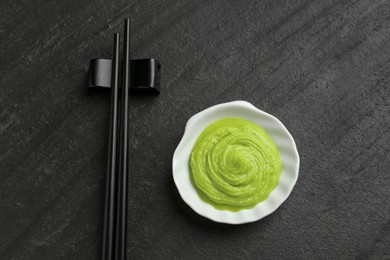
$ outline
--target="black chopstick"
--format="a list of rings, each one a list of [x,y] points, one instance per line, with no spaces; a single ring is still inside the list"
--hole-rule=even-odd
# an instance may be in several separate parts
[[[118,182],[118,197],[117,212],[116,235],[116,246],[115,259],[120,260],[126,259],[127,243],[127,205],[128,183],[128,109],[129,95],[130,73],[130,20],[125,18],[124,30],[123,61],[122,72],[123,78],[121,99],[122,97],[121,108],[121,121],[120,144],[120,168]]]
[[[117,169],[117,140],[118,108],[119,68],[119,47],[120,37],[117,32],[114,36],[114,45],[113,54],[112,75],[111,108],[111,117],[109,139],[108,164],[106,186],[105,211],[104,223],[103,246],[102,259],[112,259],[114,250],[114,235],[115,213],[115,209],[116,205],[115,200],[116,173]]]

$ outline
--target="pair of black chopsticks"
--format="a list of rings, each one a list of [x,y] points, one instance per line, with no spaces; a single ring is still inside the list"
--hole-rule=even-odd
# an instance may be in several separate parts
[[[128,181],[128,111],[130,79],[130,23],[129,19],[125,19],[124,28],[123,55],[123,65],[121,66],[119,45],[120,41],[120,37],[119,33],[114,33],[114,45],[112,65],[111,102],[111,117],[109,139],[109,149],[106,194],[104,227],[102,259],[105,260],[122,260],[126,259],[127,239],[127,203]],[[121,87],[121,95],[119,92],[119,87]],[[120,67],[122,70],[120,74]]]

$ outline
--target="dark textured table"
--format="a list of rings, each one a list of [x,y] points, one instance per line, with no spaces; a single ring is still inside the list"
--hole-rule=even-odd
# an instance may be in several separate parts
[[[390,2],[386,0],[334,1],[120,1],[2,0],[0,4],[0,73],[1,77],[0,110],[0,259],[99,259],[101,250],[109,113],[109,91],[88,90],[88,65],[91,58],[111,58],[113,32],[123,32],[123,18],[132,18],[132,58],[152,57],[160,60],[163,65],[161,94],[157,97],[130,97],[130,163],[128,237],[128,259],[390,259]],[[276,116],[285,124],[295,138],[301,158],[300,177],[290,197],[275,213],[255,223],[235,226],[214,223],[197,215],[181,199],[171,177],[171,159],[189,117],[212,105],[233,100],[247,100],[259,108]]]

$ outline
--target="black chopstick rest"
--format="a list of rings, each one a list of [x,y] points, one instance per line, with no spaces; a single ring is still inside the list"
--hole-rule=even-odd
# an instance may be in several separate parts
[[[138,95],[155,95],[160,93],[160,75],[161,67],[160,63],[156,60],[152,58],[148,59],[140,59],[131,61],[131,76],[130,93]]]
[[[130,93],[137,95],[156,95],[160,93],[161,66],[158,60],[151,58],[147,59],[141,59],[131,60],[130,65]],[[98,87],[111,88],[111,81],[112,59],[92,59],[90,62],[90,69],[89,67],[90,75],[90,87]]]
[[[101,87],[110,88],[112,84],[111,80],[112,76],[112,60],[110,59],[92,59],[90,62],[89,72],[90,76],[90,82],[89,86],[92,87]]]

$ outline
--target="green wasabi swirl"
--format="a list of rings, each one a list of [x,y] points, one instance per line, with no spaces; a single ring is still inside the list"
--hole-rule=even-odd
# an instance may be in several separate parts
[[[276,186],[282,171],[282,165],[278,149],[268,134],[259,126],[247,120],[239,118],[224,118],[209,125],[200,135],[196,141],[191,153],[190,164],[190,173],[191,181],[201,199],[215,208],[236,211],[252,208],[260,202],[265,200]]]

